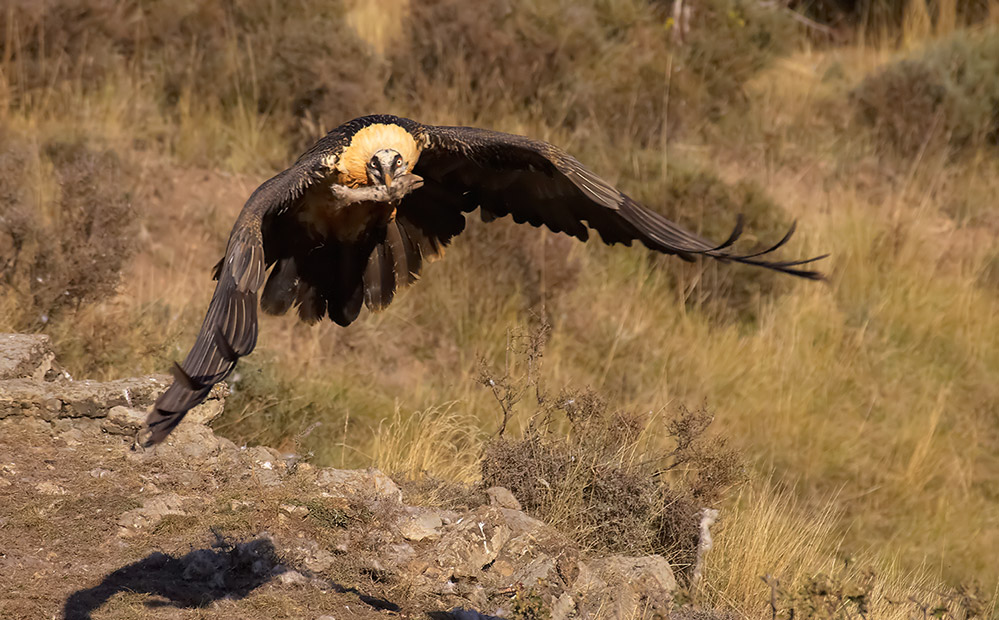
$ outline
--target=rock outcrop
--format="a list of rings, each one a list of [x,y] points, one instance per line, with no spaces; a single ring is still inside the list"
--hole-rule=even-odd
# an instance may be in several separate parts
[[[241,447],[215,435],[208,424],[222,413],[226,389],[217,387],[207,401],[191,412],[165,444],[145,451],[133,443],[149,407],[169,378],[152,376],[106,382],[74,381],[54,370],[55,359],[44,336],[0,335],[0,506],[0,530],[11,539],[23,534],[23,545],[13,544],[0,553],[0,574],[20,575],[24,579],[0,599],[30,590],[28,569],[55,577],[85,563],[102,565],[86,578],[99,580],[102,569],[121,576],[115,557],[130,557],[146,548],[159,554],[142,560],[147,575],[149,566],[171,567],[163,576],[182,585],[197,580],[201,598],[223,600],[234,569],[253,540],[273,545],[275,559],[266,566],[250,563],[246,578],[295,598],[326,600],[302,593],[311,590],[361,598],[363,609],[436,610],[460,617],[507,616],[535,605],[538,618],[668,616],[676,583],[670,565],[661,557],[592,556],[552,528],[522,512],[516,499],[506,488],[487,489],[488,503],[462,510],[406,505],[403,491],[391,478],[376,470],[344,470],[316,467],[266,447]],[[232,539],[233,561],[213,548],[183,553],[173,560],[158,549],[197,544],[210,537]],[[86,617],[71,605],[104,604],[79,595],[95,588],[65,593],[65,617]],[[47,515],[45,526],[26,533],[25,515],[40,510]],[[37,547],[57,546],[59,558],[37,564],[33,555]],[[81,538],[61,528],[78,527]],[[56,506],[75,506],[68,514]],[[98,521],[99,527],[80,527]]]

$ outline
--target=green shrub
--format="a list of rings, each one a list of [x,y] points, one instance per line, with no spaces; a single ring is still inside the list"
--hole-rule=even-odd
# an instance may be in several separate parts
[[[913,156],[926,146],[947,145],[956,152],[975,149],[994,144],[999,136],[999,30],[992,29],[978,34],[958,33],[910,57],[884,67],[866,78],[850,93],[858,121],[871,130],[878,141],[904,156]]]
[[[950,102],[950,94],[944,82],[944,76],[923,62],[906,60],[893,65],[866,78],[852,93],[859,120],[871,129],[877,140],[908,156],[916,155],[930,139],[941,137],[945,131],[945,119]]]
[[[689,31],[680,49],[682,66],[693,74],[694,80],[684,79],[681,83],[680,95],[693,99],[691,91],[701,91],[700,96],[689,103],[698,105],[713,120],[741,105],[745,100],[743,88],[746,82],[780,56],[792,50],[798,38],[797,26],[787,12],[754,0],[705,0],[694,4]]]

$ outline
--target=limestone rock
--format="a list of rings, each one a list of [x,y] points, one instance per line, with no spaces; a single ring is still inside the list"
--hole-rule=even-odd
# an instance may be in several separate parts
[[[140,508],[128,511],[122,514],[118,521],[118,525],[122,528],[121,535],[129,535],[140,529],[153,526],[160,522],[166,515],[184,515],[188,513],[183,509],[185,501],[182,497],[174,493],[167,493],[147,499]]]
[[[283,585],[290,586],[303,586],[308,584],[310,580],[306,576],[299,572],[294,570],[284,570],[279,573],[277,577],[279,582]]]
[[[134,435],[143,427],[146,415],[146,411],[142,410],[123,406],[115,406],[110,409],[105,419],[101,421],[102,430],[108,433],[126,435]]]
[[[406,510],[398,525],[400,532],[405,539],[416,542],[428,539],[436,539],[440,537],[440,530],[443,526],[443,520],[438,512],[430,509],[411,507]]]
[[[576,608],[575,602],[571,595],[567,592],[563,592],[552,606],[551,613],[551,620],[565,620],[571,616]]]
[[[390,478],[377,469],[371,468],[364,470],[340,470],[328,468],[323,468],[317,473],[316,484],[334,496],[342,496],[363,495],[400,502],[402,501],[402,491]]]
[[[12,379],[0,381],[0,418],[13,415],[34,416],[50,422],[58,418],[103,418],[115,406],[148,407],[168,384],[167,378],[160,375],[102,382],[92,381],[63,381],[41,382],[31,379]]]
[[[45,481],[38,483],[35,487],[36,491],[44,495],[65,495],[69,492],[64,487],[49,481]]]
[[[493,507],[481,507],[461,521],[448,526],[440,542],[437,546],[435,555],[437,564],[450,577],[466,578],[479,576],[485,566],[496,560],[504,544],[510,539],[512,532],[511,527],[505,523],[499,510]]]
[[[522,510],[522,506],[510,490],[504,487],[494,486],[485,491],[490,500],[490,504],[514,510]]]
[[[13,379],[30,379],[36,381],[43,381],[52,369],[55,358],[51,348],[48,336],[39,334],[0,334],[0,380]]]
[[[667,615],[677,586],[673,572],[668,562],[662,556],[656,555],[637,557],[615,555],[596,559],[580,564],[579,576],[573,586],[574,592],[585,601],[588,607],[611,609],[613,617],[637,617],[643,614]]]

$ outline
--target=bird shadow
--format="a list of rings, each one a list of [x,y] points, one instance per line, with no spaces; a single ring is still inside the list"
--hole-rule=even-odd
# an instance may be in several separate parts
[[[91,614],[120,592],[148,594],[158,598],[146,602],[146,607],[174,607],[189,608],[204,607],[217,600],[244,598],[257,588],[290,569],[280,562],[277,551],[270,539],[263,537],[233,545],[220,537],[210,548],[194,550],[178,558],[158,551],[108,574],[98,586],[73,592],[67,599],[63,610],[64,620],[91,620]],[[363,602],[376,609],[399,610],[398,606],[388,601],[364,595],[354,589],[330,582],[323,586],[341,593],[354,593]]]

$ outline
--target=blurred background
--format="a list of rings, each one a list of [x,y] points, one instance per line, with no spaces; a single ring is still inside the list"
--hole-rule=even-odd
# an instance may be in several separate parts
[[[46,332],[72,377],[103,379],[165,371],[190,348],[214,287],[210,274],[245,198],[325,132],[356,116],[383,111],[435,124],[475,125],[538,137],[560,145],[634,198],[708,237],[723,240],[740,212],[748,217],[744,250],[777,240],[794,220],[799,224],[786,256],[832,253],[821,265],[830,281],[816,284],[731,265],[683,263],[636,248],[610,248],[503,221],[484,226],[475,215],[443,259],[380,315],[366,313],[350,328],[302,325],[293,317],[263,317],[258,349],[232,375],[226,413],[215,429],[238,443],[271,445],[322,465],[383,468],[426,502],[453,503],[477,483],[510,485],[529,511],[577,535],[593,547],[665,553],[683,567],[692,563],[700,508],[722,509],[703,581],[689,595],[704,604],[760,618],[771,590],[759,577],[774,574],[787,601],[858,611],[859,600],[879,617],[909,618],[939,607],[941,617],[995,616],[999,539],[999,2],[992,0],[399,0],[384,2],[309,0],[194,1],[8,0],[0,11],[0,331]]]

